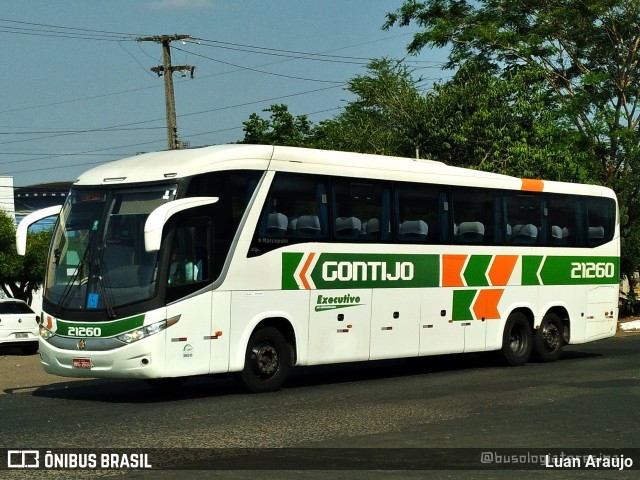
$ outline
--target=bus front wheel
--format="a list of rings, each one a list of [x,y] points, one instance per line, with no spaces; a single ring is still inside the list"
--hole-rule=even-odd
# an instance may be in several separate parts
[[[242,385],[251,392],[256,393],[275,391],[281,387],[287,376],[290,364],[290,346],[280,331],[273,327],[266,327],[258,330],[251,335],[246,351],[244,368],[239,375],[239,379]]]
[[[536,331],[533,340],[533,353],[535,358],[542,362],[552,362],[557,360],[561,354],[564,341],[562,320],[554,313],[548,313],[543,319],[540,326]]]
[[[528,321],[525,315],[519,312],[514,312],[508,317],[505,327],[503,338],[502,354],[507,364],[511,366],[520,366],[525,364],[530,358],[532,351],[532,332]]]

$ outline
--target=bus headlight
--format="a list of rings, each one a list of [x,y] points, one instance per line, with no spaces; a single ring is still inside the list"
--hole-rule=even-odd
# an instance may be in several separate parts
[[[39,324],[39,334],[42,339],[47,340],[55,335],[55,333],[50,330],[43,325],[44,324]]]
[[[153,324],[140,327],[117,336],[116,338],[124,343],[130,344],[155,334],[178,322],[180,318],[180,314],[176,316]]]

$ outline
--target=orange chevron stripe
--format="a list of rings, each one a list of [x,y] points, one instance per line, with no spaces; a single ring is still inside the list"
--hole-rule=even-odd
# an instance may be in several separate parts
[[[315,255],[314,251],[310,253],[303,267],[300,272],[300,278],[301,282],[305,288],[305,289],[310,290],[311,288],[307,280],[306,275],[306,274]]]
[[[476,319],[500,319],[500,314],[498,310],[498,304],[504,292],[504,289],[486,289],[480,291],[473,306],[473,311]]]
[[[507,285],[519,257],[516,255],[496,255],[488,273],[489,280],[493,286],[503,286]]]
[[[467,255],[442,255],[442,287],[461,287],[465,286],[461,276],[462,270],[467,258]]]

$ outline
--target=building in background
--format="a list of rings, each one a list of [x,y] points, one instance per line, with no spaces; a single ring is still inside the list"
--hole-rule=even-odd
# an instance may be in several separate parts
[[[16,187],[14,193],[13,199],[15,206],[15,217],[17,223],[28,214],[41,209],[57,205],[62,205],[66,198],[73,182],[57,182],[53,183],[40,184],[23,187]],[[41,221],[31,227],[32,229],[45,228],[52,225],[55,219],[49,218]]]
[[[0,209],[7,213],[10,217],[15,218],[14,193],[13,181],[13,177],[7,176],[0,176]]]
[[[72,182],[62,182],[41,184],[23,187],[13,187],[13,177],[4,176],[0,176],[0,206],[8,215],[16,220],[16,224],[28,214],[46,207],[63,204],[69,192]],[[31,226],[30,230],[35,231],[53,226],[56,218],[47,218]],[[41,309],[42,297],[41,292],[35,292],[31,306],[38,313]],[[0,298],[4,295],[0,288]]]

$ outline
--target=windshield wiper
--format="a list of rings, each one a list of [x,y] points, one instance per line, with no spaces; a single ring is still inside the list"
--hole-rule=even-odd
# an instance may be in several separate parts
[[[110,292],[111,288],[106,282],[102,273],[104,264],[104,252],[107,246],[104,246],[99,249],[98,259],[95,265],[96,268],[94,277],[96,280],[97,288],[99,292],[101,291],[106,311],[109,318],[116,318],[116,313],[113,307],[113,299]]]
[[[60,316],[63,307],[67,306],[67,302],[72,295],[75,294],[76,290],[81,287],[84,270],[91,244],[91,240],[90,240],[85,250],[81,259],[75,269],[73,274],[65,286],[58,304],[58,309],[55,315]],[[79,278],[80,280],[75,283]]]

